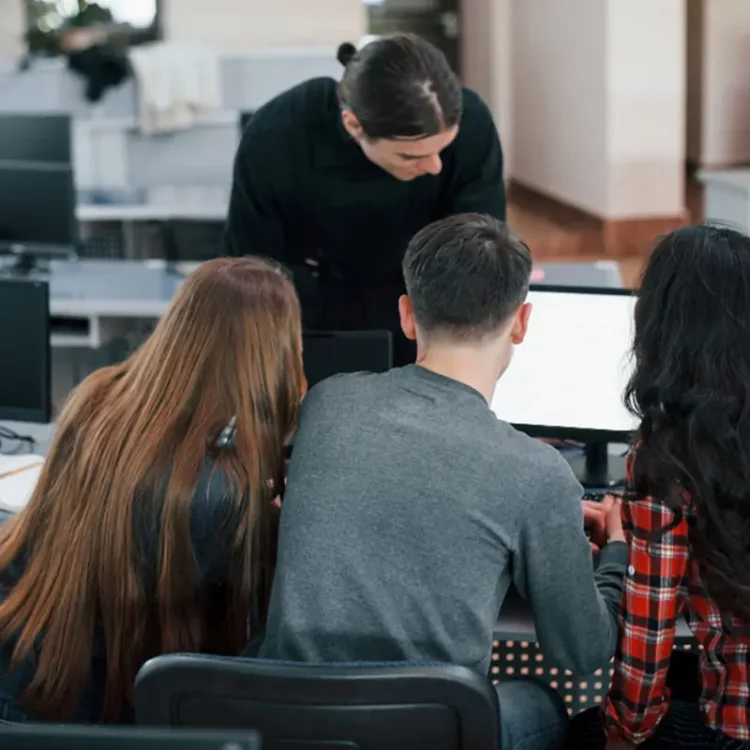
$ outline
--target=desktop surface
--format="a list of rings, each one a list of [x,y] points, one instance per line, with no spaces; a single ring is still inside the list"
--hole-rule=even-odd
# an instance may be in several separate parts
[[[152,303],[167,306],[185,279],[183,275],[166,267],[165,263],[144,261],[98,260],[91,259],[76,261],[50,261],[48,277],[50,285],[50,296],[53,307],[65,302],[93,302],[100,301],[104,303],[123,298],[133,303]]]
[[[536,285],[574,287],[611,288],[623,288],[623,283],[618,263],[614,261],[598,261],[589,263],[545,263],[534,266],[531,276],[532,283]]]
[[[49,291],[46,282],[19,280],[0,280],[0,362],[5,364],[0,375],[0,419],[45,423],[50,422],[51,410],[50,377]]]
[[[498,384],[492,404],[493,411],[502,419],[536,436],[587,440],[592,438],[612,442],[626,441],[639,424],[623,404],[623,394],[632,370],[630,351],[632,344],[635,296],[613,290],[539,288],[535,286],[527,299],[533,306],[526,340],[515,348],[510,365]]]

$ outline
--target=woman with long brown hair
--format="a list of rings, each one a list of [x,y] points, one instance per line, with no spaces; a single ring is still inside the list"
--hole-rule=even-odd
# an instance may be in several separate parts
[[[93,373],[74,391],[59,420],[56,437],[29,505],[14,519],[0,528],[0,719],[121,722],[130,720],[132,687],[138,669],[149,657],[169,652],[239,653],[251,636],[250,619],[264,618],[273,570],[277,526],[273,498],[284,484],[284,442],[294,430],[305,383],[302,369],[300,308],[292,283],[275,267],[258,259],[236,258],[207,261],[185,281],[169,310],[146,343],[125,362]]]

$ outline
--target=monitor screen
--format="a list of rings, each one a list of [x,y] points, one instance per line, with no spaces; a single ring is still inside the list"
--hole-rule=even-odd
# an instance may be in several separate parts
[[[68,167],[14,163],[0,163],[0,249],[13,245],[27,245],[32,250],[37,246],[73,247],[77,240],[77,224],[75,216],[75,194],[72,170]]]
[[[637,421],[624,406],[623,393],[632,369],[630,350],[632,343],[635,297],[615,290],[570,290],[533,288],[527,300],[533,305],[526,341],[515,348],[510,365],[497,386],[491,408],[500,418],[538,436],[581,438],[580,433],[617,433],[624,436],[637,428]]]
[[[72,162],[71,129],[70,117],[62,115],[1,115],[0,120],[0,161],[28,161],[40,163],[56,163],[70,166]]]
[[[303,357],[305,374],[310,387],[330,376],[343,373],[363,372],[384,372],[392,367],[392,339],[389,331],[365,331],[363,332],[315,332],[303,334]]]
[[[20,279],[5,280],[0,278],[0,363],[4,363],[0,377],[0,419],[42,423],[49,423],[51,414],[50,377],[49,295],[47,283]]]

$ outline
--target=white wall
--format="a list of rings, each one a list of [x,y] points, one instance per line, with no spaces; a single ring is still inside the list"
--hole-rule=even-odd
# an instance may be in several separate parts
[[[691,77],[691,98],[699,92],[702,103],[698,125],[695,114],[691,121],[691,160],[703,166],[729,166],[750,162],[750,2],[746,0],[699,0],[702,4],[702,27],[694,31],[703,45],[699,80],[695,71]]]
[[[164,0],[164,25],[167,38],[182,40],[198,40],[229,49],[238,50],[268,46],[304,45],[309,46],[334,46],[344,41],[356,42],[367,30],[366,6],[362,0],[211,0]]]
[[[680,0],[609,0],[608,26],[607,135],[608,183],[606,216],[612,218],[659,216],[678,216],[685,208],[685,186],[687,81],[686,72],[686,4]]]
[[[686,86],[685,59],[686,25],[684,0],[543,0],[515,1],[512,14],[514,177],[529,186],[602,218],[615,219],[680,215],[684,206],[684,183]]]
[[[688,0],[687,5],[687,157],[689,162],[693,164],[700,164],[702,156],[702,119],[703,97],[703,62],[704,0]]]
[[[524,184],[597,215],[606,214],[606,128],[606,51],[607,5],[605,0],[515,0],[512,13],[513,129],[513,175]]]
[[[513,100],[511,0],[461,0],[462,75],[464,84],[478,92],[487,103],[493,113],[501,137],[504,153],[506,178],[511,177],[513,172]]]
[[[15,63],[25,48],[23,38],[25,30],[25,22],[23,4],[22,0],[0,0],[0,67],[4,67],[9,63]]]

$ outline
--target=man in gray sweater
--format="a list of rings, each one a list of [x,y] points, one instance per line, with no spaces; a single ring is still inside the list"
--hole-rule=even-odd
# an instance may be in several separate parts
[[[549,658],[583,676],[606,664],[614,654],[617,634],[616,615],[628,555],[616,506],[604,520],[609,535],[596,572],[584,530],[584,510],[581,487],[558,452],[501,422],[488,407],[499,380],[525,335],[531,311],[526,301],[531,268],[529,250],[502,222],[472,214],[451,217],[423,229],[409,245],[403,265],[408,295],[399,301],[403,330],[418,343],[418,363],[386,373],[336,376],[314,387],[304,401],[283,503],[278,564],[261,657],[312,662],[392,661],[457,663],[487,674],[490,665],[494,623],[512,582],[531,607],[541,648]],[[498,688],[502,715],[502,748],[557,748],[563,742],[567,716],[558,696],[540,684],[529,680],[502,683]]]

